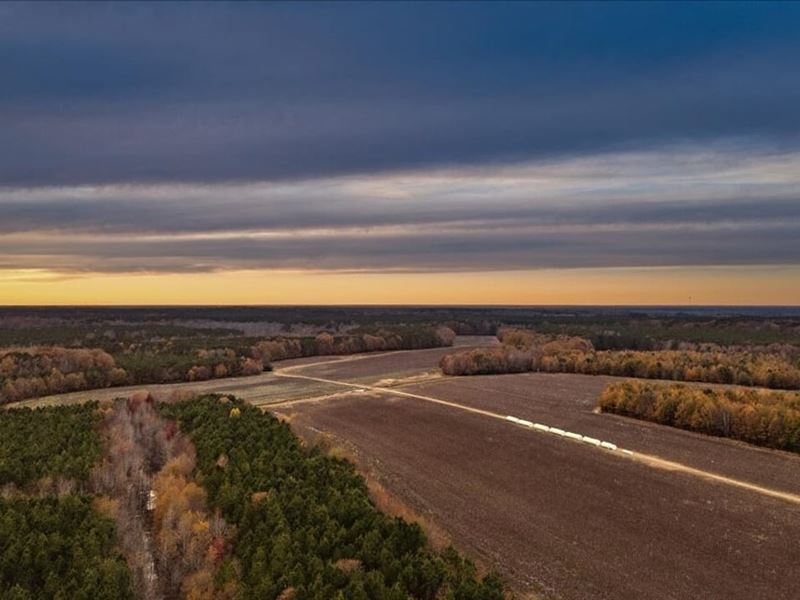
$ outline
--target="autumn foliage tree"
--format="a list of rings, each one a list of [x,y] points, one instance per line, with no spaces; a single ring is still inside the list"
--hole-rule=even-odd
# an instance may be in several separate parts
[[[612,384],[606,387],[597,403],[601,410],[716,436],[728,437],[763,446],[796,452],[800,452],[800,394],[776,391],[727,388],[705,389],[679,384],[664,385],[638,381],[627,381]]]
[[[230,597],[229,589],[216,583],[216,570],[226,553],[228,529],[223,520],[207,511],[205,490],[193,479],[195,450],[190,441],[182,435],[174,421],[167,421],[159,413],[151,396],[144,393],[117,401],[105,411],[103,430],[106,447],[103,459],[93,473],[94,489],[104,497],[100,504],[116,522],[122,547],[133,575],[134,587],[141,597],[182,597],[197,600],[223,599]]]
[[[166,582],[168,589],[181,592],[182,597],[194,600],[208,600],[232,598],[236,589],[233,582],[219,588],[214,583],[216,570],[225,554],[231,531],[219,515],[213,516],[208,512],[206,491],[192,477],[195,466],[194,449],[188,444],[182,452],[169,460],[153,479],[153,491],[155,498],[153,517],[158,553],[158,559],[167,578]]]
[[[445,375],[468,375],[518,373],[535,370],[550,357],[569,352],[589,352],[593,350],[590,342],[582,338],[563,336],[542,336],[528,330],[507,329],[499,331],[498,338],[504,343],[501,345],[464,351],[444,356],[440,362],[440,367]]]
[[[755,386],[779,389],[800,389],[800,366],[794,354],[753,351],[737,347],[728,348],[716,347],[712,350],[596,351],[588,340],[578,337],[540,335],[527,330],[502,330],[498,336],[504,344],[500,347],[483,348],[444,356],[440,365],[446,375],[466,375],[530,371],[602,375]]]
[[[0,404],[37,396],[119,385],[126,381],[127,375],[125,371],[117,366],[113,357],[104,351],[97,349],[71,349],[56,347],[43,347],[20,350],[8,350],[0,353]]]

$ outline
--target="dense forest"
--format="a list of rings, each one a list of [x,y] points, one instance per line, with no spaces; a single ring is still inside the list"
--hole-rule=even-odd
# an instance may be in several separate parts
[[[93,510],[89,480],[92,469],[101,456],[101,445],[97,429],[100,419],[96,402],[83,405],[0,411],[0,598],[13,600],[52,599],[124,599],[133,597],[128,568],[117,547],[114,523]]]
[[[763,446],[800,453],[800,394],[759,390],[727,389],[706,389],[678,384],[666,385],[635,381],[613,383],[605,388],[599,400],[599,406],[602,411],[614,413],[717,436],[728,437]]]
[[[236,399],[214,396],[158,406],[147,393],[108,403],[0,411],[0,597],[16,599],[63,598],[185,598],[193,600],[276,599],[401,599],[501,600],[504,588],[495,576],[478,577],[475,567],[452,549],[439,554],[430,549],[420,526],[380,513],[369,498],[365,482],[350,463],[302,446],[286,424]]]
[[[324,455],[316,449],[304,449],[286,424],[253,407],[227,397],[209,396],[193,401],[161,406],[162,414],[177,419],[181,430],[189,435],[197,448],[197,467],[211,507],[217,510],[238,532],[231,556],[221,568],[217,581],[239,581],[240,598],[282,598],[330,600],[403,599],[501,600],[503,587],[494,575],[479,580],[474,567],[452,550],[438,555],[428,548],[425,536],[419,526],[380,513],[369,499],[365,483],[349,462]]]
[[[6,600],[125,600],[133,598],[129,573],[124,559],[117,549],[113,522],[98,515],[92,508],[91,498],[68,495],[61,497],[0,499],[0,597]]]
[[[79,405],[51,407],[32,409],[0,410],[0,486],[12,485],[24,487],[35,483],[40,493],[55,485],[62,488],[86,481],[94,465],[101,455],[101,448],[97,427],[100,420],[95,402]]]
[[[510,373],[532,371],[621,376],[655,379],[733,384],[781,389],[800,389],[800,359],[796,352],[775,348],[773,352],[749,350],[738,347],[718,347],[705,351],[675,350],[645,351],[597,351],[585,338],[544,335],[527,330],[507,329],[497,334],[504,346],[477,349],[444,356],[440,365],[446,375],[469,375]]]

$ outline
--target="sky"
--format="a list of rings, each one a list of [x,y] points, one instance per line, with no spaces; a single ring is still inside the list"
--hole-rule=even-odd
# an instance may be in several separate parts
[[[388,3],[34,3],[0,3],[0,304],[800,304],[800,3]]]

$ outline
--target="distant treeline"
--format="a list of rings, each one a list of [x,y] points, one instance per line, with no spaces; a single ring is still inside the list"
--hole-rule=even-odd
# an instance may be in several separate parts
[[[350,463],[304,447],[285,423],[250,405],[224,397],[209,396],[191,401],[160,406],[163,415],[177,419],[180,429],[191,437],[197,449],[197,470],[208,494],[209,505],[238,530],[231,556],[220,565],[216,579],[220,586],[235,580],[240,598],[294,598],[298,600],[364,599],[399,600],[416,599],[503,600],[503,587],[495,576],[477,577],[475,568],[453,550],[441,554],[431,551],[419,526],[379,512],[369,498],[365,483]]]
[[[542,333],[553,335],[569,335],[585,337],[599,350],[654,350],[690,348],[694,345],[715,344],[722,346],[766,346],[776,344],[788,344],[800,347],[800,318],[788,318],[717,317],[713,318],[685,315],[655,318],[642,316],[624,318],[597,315],[593,317],[581,316],[572,318],[534,319],[526,323],[519,322],[514,325],[535,329]]]
[[[151,323],[136,325],[115,323],[71,323],[16,320],[7,325],[0,321],[0,348],[36,346],[58,346],[68,348],[99,348],[112,354],[138,344],[146,343],[151,340],[173,340],[187,338],[229,337],[243,334],[238,329],[219,327],[193,327]]]
[[[156,333],[164,338],[189,337],[196,335],[242,335],[249,324],[272,324],[289,330],[298,325],[305,325],[316,330],[343,333],[353,327],[448,326],[460,335],[493,335],[502,326],[532,329],[551,335],[579,336],[590,340],[597,350],[647,350],[684,349],[681,344],[757,345],[786,344],[800,346],[800,311],[796,308],[730,308],[540,307],[350,307],[336,306],[296,307],[16,307],[0,308],[0,347],[11,345],[46,345],[96,347],[112,350],[97,342],[112,336],[120,340],[148,337]]]
[[[733,352],[656,351],[648,352],[621,351],[602,351],[585,353],[567,352],[549,356],[542,356],[535,360],[532,370],[632,377],[654,379],[743,385],[782,389],[797,389],[800,385],[800,369],[780,355],[753,353],[737,351]]]
[[[106,387],[114,385],[122,385],[128,381],[127,374],[123,369],[118,368],[113,357],[104,351],[96,349],[69,349],[57,348],[37,348],[0,353],[0,402],[8,402],[47,394]]]
[[[800,369],[797,358],[792,355],[755,352],[735,348],[704,352],[668,350],[660,351],[596,351],[587,339],[572,337],[551,337],[524,330],[504,330],[498,335],[504,346],[477,349],[445,356],[439,364],[446,375],[495,374],[534,371],[605,375],[756,386],[780,389],[796,389],[800,387]]]
[[[406,327],[376,328],[340,335],[323,332],[315,336],[266,338],[226,337],[155,338],[124,344],[112,353],[96,348],[37,347],[20,349],[10,349],[0,353],[0,404],[46,395],[116,386],[203,380],[257,374],[269,369],[272,362],[288,358],[376,351],[427,348],[452,345],[455,333],[447,327]]]
[[[628,381],[611,384],[605,388],[598,402],[601,410],[716,436],[733,438],[758,445],[800,453],[800,394],[759,390],[727,389],[706,389],[678,384],[665,385],[636,381]]]
[[[314,337],[272,338],[256,344],[257,353],[264,361],[276,361],[284,359],[323,355],[342,355],[366,352],[431,348],[453,345],[456,333],[447,327],[422,327],[406,326],[390,328],[365,328],[343,335],[335,335],[325,332],[321,333]]]

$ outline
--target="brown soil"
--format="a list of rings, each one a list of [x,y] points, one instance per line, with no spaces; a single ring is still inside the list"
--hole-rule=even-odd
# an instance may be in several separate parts
[[[422,373],[439,373],[438,364],[441,358],[446,355],[461,350],[450,347],[423,350],[382,353],[373,356],[365,355],[359,355],[357,360],[335,360],[321,363],[319,357],[316,362],[299,368],[293,368],[298,365],[292,364],[291,372],[323,378],[331,378],[343,381],[366,383],[375,383],[382,379],[406,377]],[[283,369],[285,362],[275,363],[279,370]]]
[[[597,398],[604,387],[616,378],[597,376],[531,373],[514,375],[445,378],[418,385],[404,386],[403,391],[412,392],[549,425],[614,443],[622,447],[721,475],[800,495],[800,456],[762,448],[736,441],[699,434],[629,418],[597,413],[595,409]]]
[[[691,475],[658,469],[583,445],[518,427],[501,420],[408,398],[392,397],[389,391],[384,397],[348,397],[321,403],[295,406],[293,426],[303,423],[350,441],[383,475],[389,489],[421,514],[428,515],[452,535],[455,542],[507,576],[520,591],[540,591],[557,598],[671,599],[678,598],[773,599],[796,598],[796,582],[800,576],[800,506]]]

